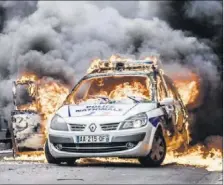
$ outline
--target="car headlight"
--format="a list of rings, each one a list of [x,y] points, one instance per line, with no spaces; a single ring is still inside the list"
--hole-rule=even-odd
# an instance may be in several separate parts
[[[148,122],[148,118],[146,114],[145,113],[141,113],[139,114],[138,114],[125,120],[126,121],[122,122],[122,124],[120,128],[121,129],[131,129],[144,127],[147,123]]]
[[[50,128],[54,130],[64,131],[68,131],[68,127],[66,122],[65,122],[63,118],[58,115],[55,115],[52,119],[51,121]]]

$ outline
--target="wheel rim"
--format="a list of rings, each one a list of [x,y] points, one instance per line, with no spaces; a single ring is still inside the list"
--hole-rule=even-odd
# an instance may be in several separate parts
[[[161,136],[156,136],[154,139],[152,148],[150,156],[151,156],[151,157],[154,161],[158,161],[162,159],[164,156],[165,151],[165,147],[164,142]]]

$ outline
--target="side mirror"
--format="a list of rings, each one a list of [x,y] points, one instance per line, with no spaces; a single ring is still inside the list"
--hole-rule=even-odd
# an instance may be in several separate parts
[[[166,106],[170,105],[174,105],[174,99],[172,98],[165,98],[159,102],[160,105],[164,106],[168,105]]]

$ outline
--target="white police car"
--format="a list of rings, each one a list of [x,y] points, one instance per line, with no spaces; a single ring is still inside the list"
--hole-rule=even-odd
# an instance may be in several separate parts
[[[166,155],[167,149],[176,149],[187,144],[189,142],[187,130],[188,119],[186,111],[181,99],[170,79],[150,61],[115,62],[111,65],[103,60],[102,65],[80,80],[68,96],[63,105],[55,114],[49,123],[48,134],[48,139],[45,145],[45,154],[48,162],[57,164],[63,162],[70,164],[74,164],[77,159],[88,157],[109,157],[138,158],[141,164],[145,166],[159,166],[163,161]]]

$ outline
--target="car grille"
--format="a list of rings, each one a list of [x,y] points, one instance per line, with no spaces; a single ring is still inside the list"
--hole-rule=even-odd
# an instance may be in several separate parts
[[[70,126],[71,131],[84,131],[84,130],[86,126],[85,124],[69,124]]]
[[[127,142],[113,142],[111,143],[91,143],[74,144],[76,143],[68,144],[61,144],[60,149],[59,146],[58,148],[56,143],[54,143],[54,145],[58,150],[66,152],[79,153],[103,153],[112,152],[121,151],[129,149],[131,149],[127,147]],[[132,142],[133,145],[132,148],[136,146],[139,143],[137,142]]]
[[[111,123],[107,124],[100,124],[102,130],[105,131],[117,130],[118,125],[120,124],[118,123]]]

